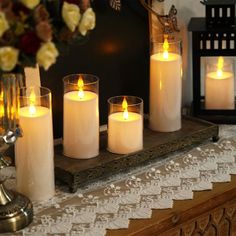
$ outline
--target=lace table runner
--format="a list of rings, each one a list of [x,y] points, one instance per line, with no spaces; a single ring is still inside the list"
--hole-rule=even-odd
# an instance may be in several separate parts
[[[216,144],[209,142],[188,152],[183,152],[172,155],[160,163],[161,162],[155,162],[141,168],[135,169],[129,174],[122,174],[106,181],[100,181],[95,185],[91,185],[84,189],[79,189],[75,194],[67,193],[67,188],[62,186],[57,188],[55,197],[46,202],[34,203],[34,210],[35,216],[32,224],[23,230],[16,233],[13,235],[69,235],[102,236],[106,235],[106,229],[116,229],[127,228],[129,225],[129,219],[140,219],[151,218],[152,209],[164,209],[173,207],[173,200],[193,199],[193,191],[212,190],[212,183],[217,182],[230,182],[232,174],[236,174],[236,137],[231,136],[236,132],[236,126],[221,126],[221,136],[225,137]],[[15,176],[13,167],[3,170],[9,179],[7,184],[10,186],[15,186]]]

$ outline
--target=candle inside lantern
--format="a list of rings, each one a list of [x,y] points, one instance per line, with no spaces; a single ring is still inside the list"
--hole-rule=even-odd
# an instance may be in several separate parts
[[[225,65],[224,66],[224,61],[223,57],[219,57],[218,59],[217,68],[216,67],[211,65],[207,65],[206,71],[207,70],[205,82],[205,105],[206,109],[234,109],[234,75],[231,71],[231,69],[230,69],[232,65],[228,65],[228,69],[224,70]]]
[[[85,83],[82,75],[79,76],[77,75],[77,86],[76,91],[74,86],[72,86],[73,91],[67,92],[66,86],[71,86],[75,82],[74,78],[76,75],[72,75],[64,79],[65,90],[64,99],[64,127],[63,144],[64,154],[69,157],[82,159],[86,159],[94,157],[98,155],[99,151],[99,117],[98,100],[98,96],[96,92],[92,91],[85,90]],[[89,85],[98,83],[98,79],[94,77],[94,82],[88,82]],[[68,82],[71,78],[74,82]]]
[[[168,36],[165,36],[164,43],[158,44],[157,54],[156,52],[151,56],[150,61],[150,112],[149,125],[152,130],[164,132],[170,132],[178,130],[181,128],[181,106],[182,86],[181,75],[182,59],[180,54],[178,54],[178,46],[179,42],[168,43]],[[170,52],[173,47],[177,47],[174,52]]]
[[[126,154],[141,150],[143,147],[143,123],[142,108],[142,104],[138,104],[141,105],[141,114],[134,111],[128,111],[129,104],[124,96],[122,104],[113,104],[113,100],[120,97],[115,97],[109,99],[110,106],[115,106],[109,109],[114,112],[109,115],[108,120],[108,150],[113,153],[120,154]],[[135,110],[134,103],[132,108],[131,104],[131,109]],[[122,111],[120,111],[120,106],[122,106]],[[119,111],[113,111],[117,109]]]
[[[19,111],[19,122],[23,132],[23,137],[18,139],[15,146],[16,164],[16,168],[17,190],[27,196],[32,200],[40,201],[49,199],[53,196],[55,191],[54,180],[54,164],[53,160],[54,156],[52,122],[52,115],[50,107],[41,106],[37,100],[38,98],[33,89],[28,97],[19,98],[24,104],[27,100],[29,104],[20,108]],[[48,95],[50,100],[50,92]]]

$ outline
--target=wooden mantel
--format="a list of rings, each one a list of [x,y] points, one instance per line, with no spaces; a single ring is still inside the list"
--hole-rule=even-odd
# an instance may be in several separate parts
[[[220,183],[214,184],[213,190],[209,191],[194,192],[194,200],[175,201],[173,209],[161,210],[153,210],[152,218],[145,220],[131,220],[128,229],[120,230],[108,230],[107,236],[127,236],[125,235],[133,236],[236,236],[236,176],[234,175],[230,183]]]

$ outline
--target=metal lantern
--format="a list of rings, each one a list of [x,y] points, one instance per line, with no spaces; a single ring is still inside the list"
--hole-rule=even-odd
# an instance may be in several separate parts
[[[193,115],[216,123],[236,123],[235,92],[236,39],[235,8],[236,0],[205,0],[200,2],[205,5],[206,14],[206,18],[192,18],[189,24],[189,29],[192,33],[192,54],[193,76],[193,102],[192,106],[193,110]]]

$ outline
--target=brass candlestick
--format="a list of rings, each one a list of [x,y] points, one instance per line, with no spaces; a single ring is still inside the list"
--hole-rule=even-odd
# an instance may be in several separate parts
[[[20,137],[22,132],[21,131],[18,124],[18,103],[19,81],[19,77],[13,74],[9,74],[1,76],[0,81],[0,170],[10,165],[12,160],[4,155],[7,149],[15,143],[18,137]],[[33,208],[32,204],[28,198],[23,195],[12,190],[8,190],[4,184],[5,180],[0,178],[0,233],[11,232],[17,231],[25,227],[32,222],[33,216]]]

